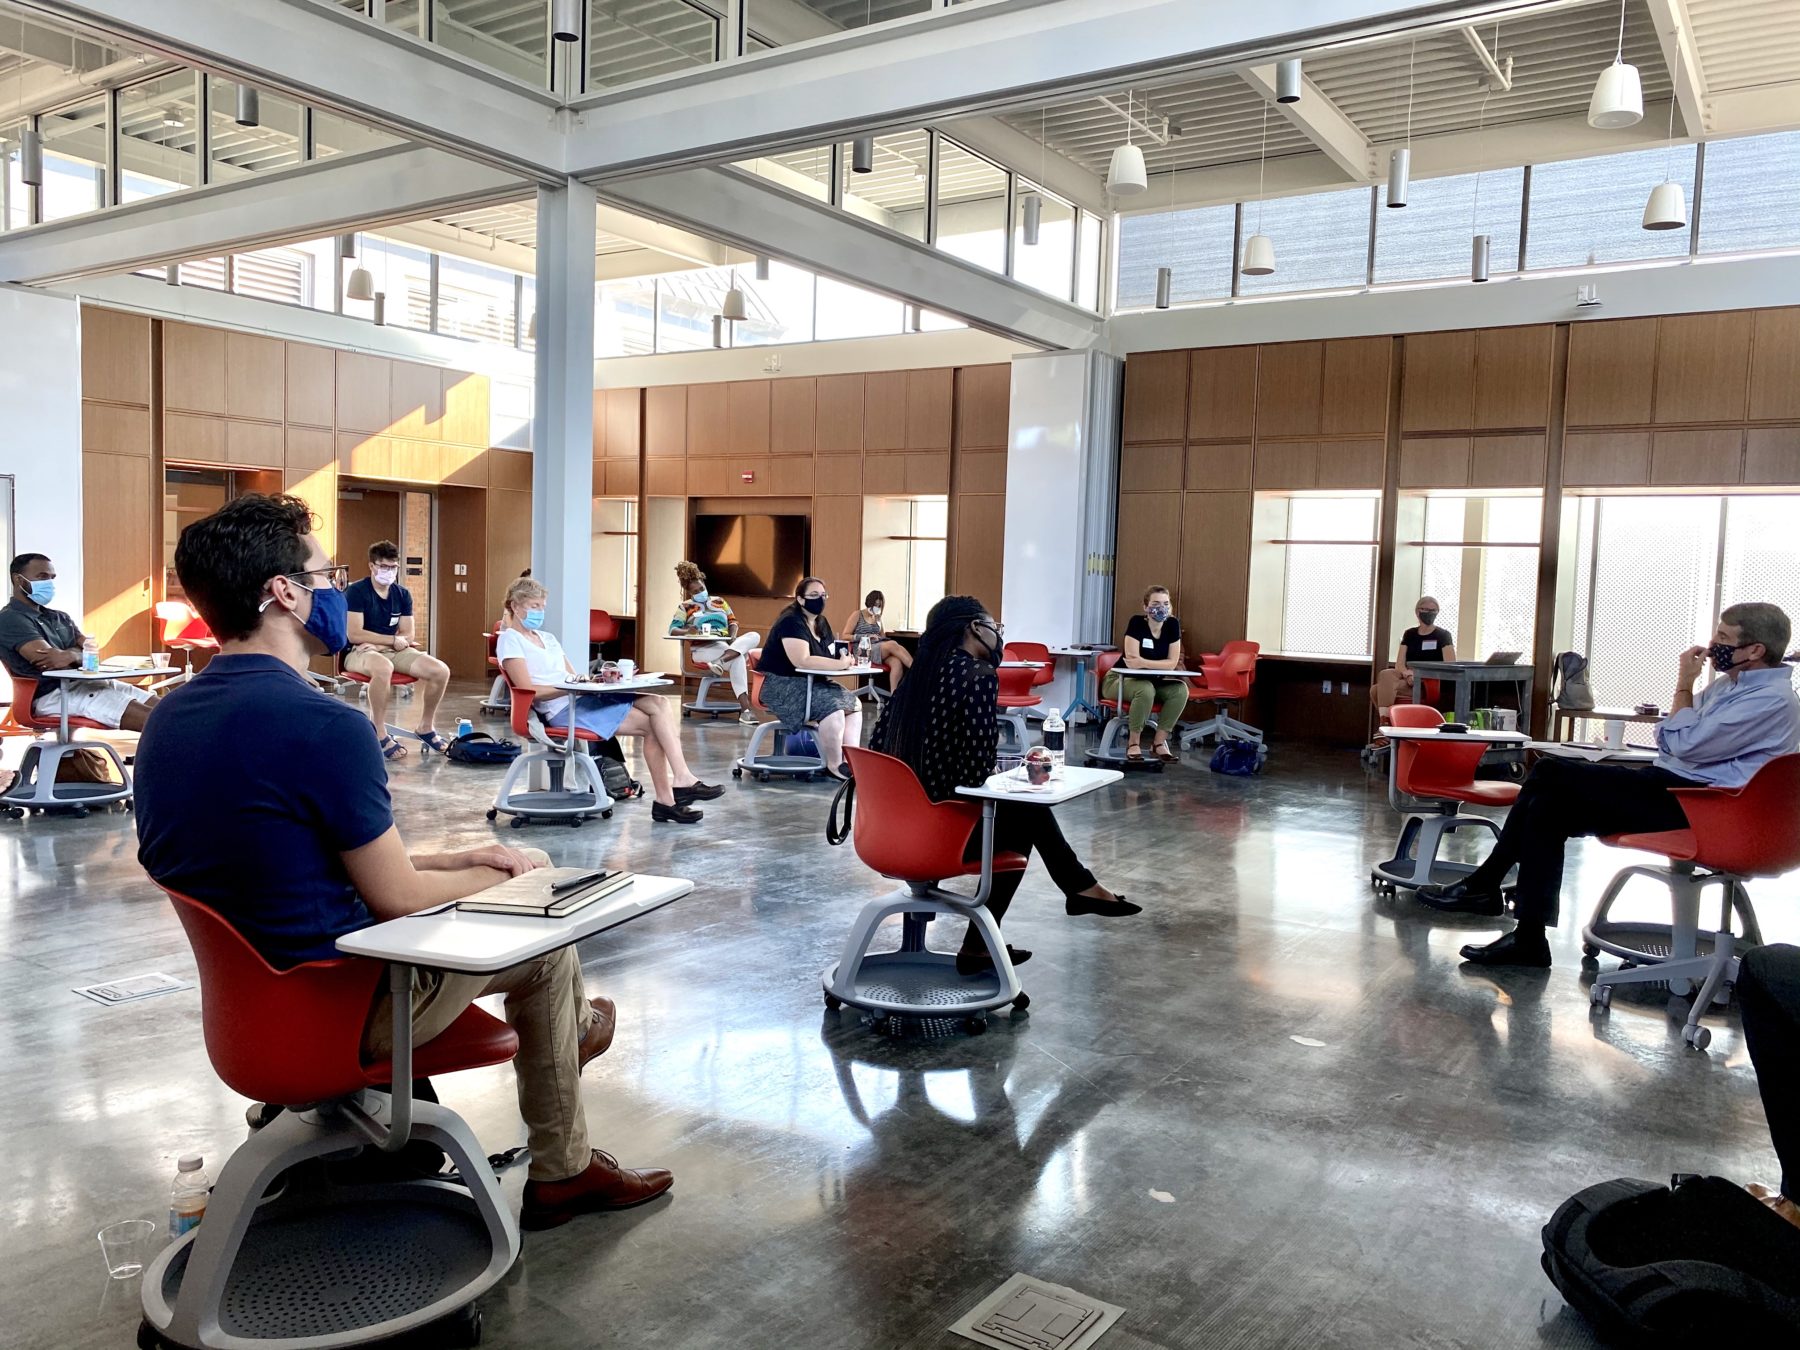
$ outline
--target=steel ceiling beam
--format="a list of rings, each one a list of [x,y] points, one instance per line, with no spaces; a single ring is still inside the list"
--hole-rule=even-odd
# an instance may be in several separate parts
[[[1687,0],[1647,0],[1647,8],[1656,32],[1675,93],[1685,134],[1690,137],[1702,137],[1712,129],[1708,124],[1707,109],[1708,102],[1705,76],[1693,35]]]
[[[511,175],[429,147],[409,145],[354,157],[326,159],[285,172],[246,176],[219,185],[168,194],[104,211],[0,235],[0,282],[41,285],[308,240],[516,198],[530,184]]]
[[[1424,26],[1455,26],[1537,8],[1558,0],[1338,0],[1328,7],[1311,0],[1261,0],[1256,4],[1203,4],[1190,0],[1012,0],[1008,4],[959,6],[719,64],[633,89],[604,92],[575,102],[566,163],[572,176],[595,179],[758,155],[1057,99],[1107,93],[1146,79],[1255,64],[1352,41],[1376,40]]]
[[[1276,64],[1265,64],[1241,70],[1240,76],[1287,121],[1306,136],[1331,163],[1354,182],[1374,182],[1383,173],[1377,148],[1353,121],[1310,78],[1302,77],[1303,94],[1296,103],[1275,103],[1276,83]]]
[[[1084,348],[1101,343],[1105,326],[1099,316],[824,204],[794,195],[746,173],[730,168],[701,168],[679,173],[608,182],[601,187],[601,196],[634,213],[680,227],[702,230],[750,253],[780,258],[820,273],[961,319],[977,328],[1044,348]]]
[[[300,0],[15,0],[16,7],[124,40],[171,59],[377,125],[542,182],[562,182],[563,118],[558,97],[336,6]]]

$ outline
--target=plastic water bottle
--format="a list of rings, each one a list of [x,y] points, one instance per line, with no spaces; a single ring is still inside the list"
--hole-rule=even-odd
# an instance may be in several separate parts
[[[81,669],[85,672],[97,672],[100,664],[99,645],[95,637],[89,636],[84,638],[82,646]]]
[[[1043,724],[1043,746],[1052,759],[1053,771],[1061,771],[1065,762],[1065,744],[1066,728],[1059,711],[1052,707]]]
[[[205,1173],[203,1156],[189,1153],[180,1158],[171,1193],[169,1217],[169,1236],[176,1239],[194,1228],[202,1221],[209,1197],[210,1184]]]
[[[456,734],[458,738],[470,735],[473,731],[473,725],[471,720],[465,717],[458,720],[456,730]]]

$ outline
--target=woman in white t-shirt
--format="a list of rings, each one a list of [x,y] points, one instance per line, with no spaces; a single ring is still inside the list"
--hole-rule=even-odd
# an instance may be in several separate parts
[[[617,694],[547,694],[534,700],[533,708],[552,729],[566,728],[572,711],[577,726],[604,739],[620,736],[641,737],[654,793],[653,820],[687,824],[699,822],[703,815],[691,803],[721,797],[724,788],[699,781],[689,768],[680,744],[678,727],[665,699],[655,694],[634,695],[624,692]],[[504,620],[496,641],[496,654],[509,685],[518,690],[551,690],[558,681],[580,678],[555,635],[543,630],[547,590],[539,581],[526,577],[516,580],[507,591]]]

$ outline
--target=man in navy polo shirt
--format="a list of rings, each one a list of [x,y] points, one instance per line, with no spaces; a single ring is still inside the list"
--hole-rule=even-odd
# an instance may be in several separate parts
[[[135,774],[139,859],[156,882],[214,908],[278,968],[334,956],[336,938],[350,930],[467,897],[544,861],[498,845],[445,854],[409,855],[394,824],[385,768],[372,726],[355,709],[324,694],[305,677],[309,658],[342,649],[345,638],[344,569],[333,565],[312,533],[311,510],[295,497],[251,494],[186,528],[174,559],[184,591],[221,642],[221,649],[200,675],[165,698],[139,741]],[[487,977],[435,971],[414,972],[414,1043],[429,1042],[481,994],[502,993],[521,1046],[514,1063],[533,1158],[520,1221],[527,1228],[553,1227],[581,1213],[636,1205],[668,1190],[672,1177],[663,1169],[629,1170],[590,1145],[579,1087],[580,1070],[612,1042],[615,1010],[606,998],[587,999],[575,950],[568,947]],[[385,983],[366,1024],[364,1051],[371,1059],[388,1055],[391,1017]]]

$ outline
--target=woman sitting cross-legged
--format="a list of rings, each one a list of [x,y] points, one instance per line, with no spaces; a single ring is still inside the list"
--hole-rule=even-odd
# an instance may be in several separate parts
[[[953,799],[958,787],[982,785],[995,769],[998,734],[996,667],[1004,647],[1004,631],[975,597],[947,597],[932,608],[909,675],[890,699],[870,747],[908,763],[933,802]],[[1057,888],[1064,893],[1066,914],[1122,917],[1140,913],[1142,908],[1098,884],[1064,837],[1050,807],[1010,799],[997,804],[993,845],[996,852],[1039,853]],[[971,925],[957,956],[957,969],[966,976],[991,971],[992,961],[977,930]],[[997,922],[1003,917],[1025,874],[1017,871],[995,873],[987,906]],[[981,831],[972,832],[966,858],[980,858]],[[1032,953],[1007,946],[1014,965],[1027,961]]]
[[[852,654],[837,655],[829,623],[823,617],[829,591],[818,577],[805,577],[796,588],[794,602],[783,611],[772,626],[757,667],[763,676],[761,700],[787,730],[795,729],[810,719],[815,725],[825,772],[840,779],[848,775],[843,746],[860,744],[862,712],[858,696],[830,679],[810,677],[800,672],[842,672],[857,664]]]
[[[556,683],[580,678],[555,636],[543,630],[547,589],[531,577],[514,581],[507,593],[504,625],[498,635],[495,652],[511,687],[542,694],[533,705],[550,729],[566,729],[572,711],[577,727],[604,739],[620,736],[640,737],[654,792],[653,820],[692,824],[704,817],[691,803],[721,797],[724,788],[703,783],[689,769],[679,739],[679,728],[666,700],[657,694],[581,694],[575,697],[554,692]]]

